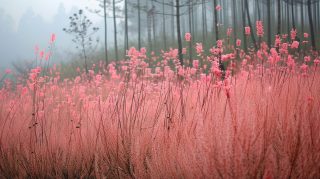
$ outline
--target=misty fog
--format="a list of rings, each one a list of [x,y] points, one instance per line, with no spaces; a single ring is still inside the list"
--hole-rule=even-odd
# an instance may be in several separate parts
[[[68,17],[72,15],[73,13],[78,11],[79,7],[74,7],[67,11],[64,4],[60,4],[51,21],[45,20],[46,18],[38,14],[30,7],[23,13],[19,21],[15,22],[14,18],[8,14],[6,10],[0,7],[0,63],[0,69],[9,68],[13,62],[17,63],[21,62],[34,60],[35,56],[34,52],[35,46],[39,46],[40,50],[45,50],[49,45],[49,40],[52,33],[56,34],[57,38],[55,45],[53,59],[53,63],[68,60],[78,54],[72,41],[72,37],[61,30],[70,24]],[[102,18],[95,14],[86,13],[95,19],[95,25],[101,29],[103,26],[103,18]],[[99,30],[97,36],[102,40],[103,34],[103,30]],[[107,36],[110,36],[110,42],[112,42],[112,28]],[[107,23],[111,26],[112,22],[110,18]],[[101,46],[102,41],[100,40],[98,50]]]

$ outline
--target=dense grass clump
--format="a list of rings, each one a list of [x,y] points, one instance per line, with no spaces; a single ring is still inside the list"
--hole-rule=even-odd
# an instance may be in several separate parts
[[[18,78],[15,83],[3,77],[3,86],[0,91],[0,178],[320,178],[320,91],[319,58],[316,53],[280,41],[275,48],[270,49],[262,42],[259,50],[246,53],[241,49],[226,45],[220,40],[216,47],[211,48],[209,56],[204,54],[201,43],[196,44],[197,58],[182,66],[178,59],[178,51],[174,49],[164,52],[159,57],[146,55],[146,49],[137,50],[132,47],[128,52],[128,59],[117,63],[93,65],[89,72],[79,69],[76,77],[62,80],[59,68],[49,66],[44,62],[37,62],[38,66],[31,70],[27,78]],[[220,67],[223,63],[225,70]]]

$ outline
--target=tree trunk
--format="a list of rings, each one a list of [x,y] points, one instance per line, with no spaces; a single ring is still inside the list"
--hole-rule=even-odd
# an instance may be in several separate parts
[[[205,2],[206,4],[205,0],[202,0],[202,23],[203,29],[202,27],[203,31],[202,33],[203,37],[203,43],[207,42],[206,41],[207,35],[207,22],[206,11],[206,7]]]
[[[155,15],[153,12],[152,19],[152,26],[153,40],[153,47],[155,51],[156,49],[156,34],[155,19]],[[152,0],[152,8],[155,9],[154,3]]]
[[[162,9],[163,9],[162,13],[163,11],[163,34],[164,46],[164,50],[167,50],[167,46],[166,33],[166,28],[165,13],[165,0],[163,0]]]
[[[188,22],[189,26],[189,32],[192,33],[193,36],[194,36],[196,35],[191,32],[193,32],[192,27],[192,0],[189,0],[189,4],[188,8],[189,12],[188,15],[189,24]],[[189,45],[189,66],[193,65],[192,64],[192,42],[193,40],[192,39],[189,43],[188,41]],[[195,37],[191,38],[193,39]]]
[[[85,65],[86,74],[88,74],[89,70],[88,72],[87,57],[84,41],[84,37],[82,36],[81,36],[81,43],[83,55],[84,59]]]
[[[232,4],[233,11],[232,9],[233,13],[233,26],[234,40],[234,46],[236,46],[237,35],[237,31],[236,29],[237,25],[237,21],[236,14],[237,13],[236,8],[236,2],[238,1],[234,0],[233,1],[233,6]]]
[[[304,31],[304,5],[302,2],[300,6],[301,10],[301,35],[302,33],[301,39],[302,39]]]
[[[312,9],[311,0],[308,0],[307,4],[308,8],[309,23],[310,25],[311,41],[312,46],[313,50],[316,50],[315,35],[314,30],[314,26],[312,16]]]
[[[117,28],[116,15],[116,11],[115,0],[113,0],[113,12],[114,28],[114,42],[115,48],[114,46],[115,50],[115,56],[117,62],[119,59],[118,55],[118,51],[117,36]]]
[[[152,18],[151,20],[152,15],[150,11],[151,10],[148,10],[147,17],[147,22],[148,38],[148,45],[150,49],[150,51],[153,51],[152,41],[151,37],[152,25]],[[149,8],[148,3],[150,1],[147,1],[147,9]]]
[[[278,30],[277,28],[277,34],[280,35],[281,33],[281,0],[277,0],[277,8],[278,14],[277,12],[278,18],[278,28],[277,26]]]
[[[106,5],[106,0],[104,0],[104,6],[103,4],[104,12],[104,23],[105,39],[105,50],[104,48],[105,54],[105,62],[107,66],[108,62],[108,51],[107,48],[108,50],[107,42],[107,38],[108,40],[107,35],[108,35],[107,32],[107,28],[108,30],[107,25],[107,20]]]
[[[290,35],[290,11],[289,2],[287,2],[286,7],[287,5],[286,11],[287,9],[287,28],[288,40],[290,38],[289,33]]]
[[[267,3],[267,8],[268,20],[267,24],[268,22],[268,45],[270,49],[271,46],[271,39],[272,35],[271,30],[271,0],[268,0]]]
[[[140,4],[140,0],[138,0],[137,4],[138,8],[138,48],[141,49],[141,15]]]
[[[295,21],[294,12],[294,0],[291,0],[292,5],[291,6],[291,11],[292,15],[291,13],[292,19],[292,25],[293,29],[296,29]]]
[[[176,0],[176,8],[177,28],[178,43],[179,59],[180,63],[183,67],[183,61],[182,46],[181,32],[180,25],[180,5],[179,0]]]
[[[125,45],[124,43],[125,47],[125,54],[126,56],[126,51],[127,51],[129,47],[128,40],[128,7],[127,0],[124,0],[125,10]]]
[[[175,33],[175,27],[174,20],[175,16],[173,15],[175,10],[174,6],[175,2],[174,1],[176,0],[172,0],[172,6],[171,11],[172,15],[171,22],[171,33],[172,31],[171,37],[172,39],[170,40],[175,41],[175,35],[176,31]]]
[[[241,1],[242,15],[243,31],[243,39],[244,51],[247,52],[247,39],[245,31],[246,23],[246,16],[245,18],[246,14],[245,16],[246,12],[245,14],[244,1],[246,0],[243,0]]]
[[[261,20],[261,12],[260,7],[259,0],[256,0],[257,6],[258,16],[258,20]],[[248,2],[246,2],[246,6],[248,6]],[[247,11],[249,11],[248,7],[246,7]]]
[[[249,9],[248,0],[245,0],[245,10],[247,14],[248,24],[251,30],[253,30],[251,22],[250,14]],[[251,38],[253,42],[254,46],[256,50],[258,49],[254,35],[253,31],[251,34]],[[259,3],[258,6],[259,8]]]
[[[214,10],[214,23],[213,28],[214,26],[215,38],[217,42],[219,40],[219,36],[218,23],[218,14],[216,9],[217,5],[217,0],[213,0],[214,8],[213,6]]]

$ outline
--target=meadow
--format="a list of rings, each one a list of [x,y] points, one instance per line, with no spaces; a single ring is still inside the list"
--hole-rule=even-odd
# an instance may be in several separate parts
[[[267,178],[320,178],[320,89],[319,54],[308,47],[308,33],[303,42],[299,43],[284,36],[277,36],[274,47],[269,49],[265,42],[259,43],[259,50],[240,49],[241,41],[237,41],[236,46],[231,45],[227,39],[221,40],[205,54],[202,43],[197,43],[194,48],[198,56],[192,60],[185,58],[184,66],[179,62],[177,49],[171,49],[158,55],[150,54],[145,48],[139,49],[131,48],[127,53],[127,59],[109,64],[100,63],[92,65],[88,71],[81,68],[76,69],[77,73],[73,78],[62,78],[60,65],[48,65],[50,57],[38,51],[37,65],[30,72],[28,77],[16,77],[15,82],[5,77],[15,73],[8,70],[2,73],[0,96],[0,178]],[[191,34],[185,34],[186,42],[190,41]],[[184,48],[182,53],[186,54],[190,49]],[[225,67],[223,71],[221,64]]]

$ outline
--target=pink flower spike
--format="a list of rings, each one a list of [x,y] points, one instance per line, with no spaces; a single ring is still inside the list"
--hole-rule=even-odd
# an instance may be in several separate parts
[[[251,30],[249,26],[245,27],[245,33],[246,35],[250,35],[251,34]]]
[[[191,38],[191,34],[189,33],[185,33],[185,40],[188,42],[190,42]]]
[[[44,51],[40,51],[39,56],[41,60],[44,56]]]
[[[297,35],[297,30],[296,29],[292,29],[290,34],[291,38],[291,40],[295,40]]]
[[[239,39],[237,39],[236,44],[237,47],[240,47],[241,45],[241,40]]]
[[[233,29],[232,28],[228,28],[227,31],[227,36],[230,37]]]
[[[6,74],[10,74],[11,73],[11,69],[6,69],[5,72]]]
[[[54,43],[56,39],[56,35],[53,33],[52,33],[50,41],[50,43]]]
[[[186,55],[185,54],[187,53],[187,49],[185,48],[182,49],[182,54]]]
[[[293,41],[292,45],[291,43],[291,48],[293,49],[297,49],[299,46],[299,42],[297,41]]]
[[[261,21],[256,21],[256,25],[257,35],[259,37],[263,37],[264,33],[264,31],[263,22]]]
[[[215,9],[218,11],[222,10],[222,7],[219,5],[217,5]]]

